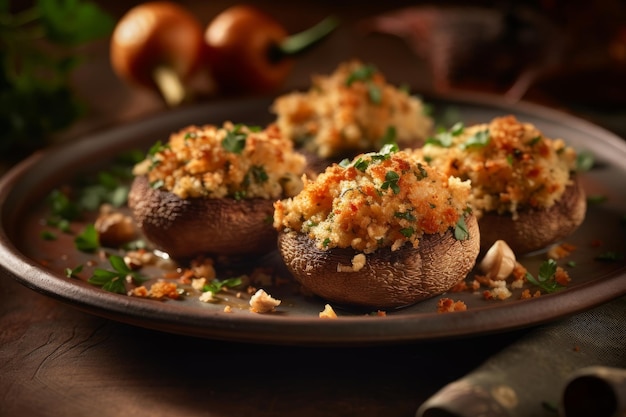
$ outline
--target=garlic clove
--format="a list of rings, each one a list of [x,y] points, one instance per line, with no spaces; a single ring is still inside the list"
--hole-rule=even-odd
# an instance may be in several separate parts
[[[507,278],[512,273],[516,263],[516,257],[512,250],[504,240],[497,240],[489,249],[480,263],[479,268],[487,277],[493,280],[502,280]]]

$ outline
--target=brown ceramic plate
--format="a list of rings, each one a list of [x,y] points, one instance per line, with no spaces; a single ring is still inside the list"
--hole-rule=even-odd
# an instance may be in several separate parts
[[[64,271],[86,261],[85,255],[75,249],[72,236],[63,236],[52,242],[41,237],[46,208],[45,198],[51,190],[80,176],[98,169],[105,169],[117,155],[126,150],[139,148],[145,150],[158,139],[165,140],[170,132],[189,124],[220,123],[225,120],[261,125],[270,121],[269,100],[265,99],[211,103],[181,109],[107,131],[87,136],[78,141],[33,155],[4,176],[0,184],[0,263],[6,273],[32,289],[94,314],[134,325],[175,333],[226,340],[280,344],[326,345],[374,344],[451,338],[505,331],[541,324],[588,309],[626,293],[626,228],[624,221],[626,210],[626,142],[603,129],[571,116],[531,104],[507,105],[495,98],[471,95],[442,98],[426,98],[440,117],[463,121],[467,124],[484,122],[496,116],[512,113],[522,120],[533,123],[549,137],[561,137],[579,151],[593,152],[596,162],[594,168],[584,174],[584,185],[589,196],[602,196],[602,202],[589,205],[587,217],[580,229],[566,241],[577,248],[567,259],[559,262],[568,269],[573,281],[566,289],[529,300],[519,300],[519,291],[504,301],[484,300],[480,293],[463,292],[445,295],[468,304],[468,311],[444,314],[436,313],[438,297],[380,316],[371,312],[358,312],[334,306],[339,316],[337,320],[321,320],[318,315],[325,305],[324,300],[302,295],[291,283],[267,288],[268,292],[283,301],[274,314],[255,314],[246,309],[246,300],[226,294],[226,301],[214,304],[203,303],[191,295],[178,300],[157,301],[112,293],[87,283],[86,271],[78,278],[68,278]],[[536,273],[546,254],[537,254],[520,259],[530,272]],[[614,261],[598,260],[609,253],[618,255]],[[233,305],[232,313],[224,313],[224,304]],[[277,263],[277,258],[270,257],[262,262]],[[574,261],[576,266],[565,266],[566,261]]]

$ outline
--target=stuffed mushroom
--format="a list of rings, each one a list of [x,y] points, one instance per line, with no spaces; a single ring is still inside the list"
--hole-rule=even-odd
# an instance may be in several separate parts
[[[221,125],[189,126],[171,135],[167,144],[158,143],[150,150],[146,159],[135,166],[135,176],[129,195],[129,206],[137,223],[144,234],[156,247],[168,253],[171,257],[180,259],[203,255],[222,255],[226,256],[263,254],[276,248],[276,232],[272,226],[273,204],[275,200],[296,194],[302,187],[301,175],[305,165],[305,158],[293,150],[292,142],[282,136],[274,124],[263,129],[230,122]]]
[[[302,191],[292,198],[275,202],[274,225],[279,232],[278,247],[285,264],[298,282],[311,292],[329,301],[346,305],[371,308],[394,308],[406,306],[444,292],[464,278],[474,265],[478,254],[480,235],[475,217],[468,208],[470,184],[440,173],[407,151],[398,151],[396,145],[387,145],[379,152],[367,153],[328,167],[313,180],[306,180]]]

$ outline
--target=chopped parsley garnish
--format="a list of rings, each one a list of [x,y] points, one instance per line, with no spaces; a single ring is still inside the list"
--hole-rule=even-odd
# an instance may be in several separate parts
[[[460,216],[455,227],[454,232],[454,236],[456,240],[463,241],[469,239],[470,235],[465,221],[464,216]]]
[[[397,131],[395,126],[391,125],[389,126],[388,126],[382,139],[382,143],[386,145],[391,144],[396,145],[396,149],[397,147],[396,143],[397,139]],[[381,151],[382,153],[382,148]]]
[[[187,132],[184,136],[184,140],[186,141],[190,139],[193,139],[197,138],[197,132]]]
[[[590,195],[588,196],[587,197],[587,202],[590,204],[598,204],[606,202],[608,199],[608,197],[604,195]]]
[[[416,219],[414,215],[409,211],[405,212],[395,212],[393,217],[400,218],[410,221],[415,221]]]
[[[78,274],[83,271],[83,265],[80,265],[76,267],[72,269],[73,268],[67,268],[65,269],[65,273],[67,278],[78,278]]]
[[[450,147],[453,142],[453,138],[460,135],[464,132],[464,124],[461,122],[456,122],[450,129],[441,131],[434,136],[427,139],[425,143],[446,148]]]
[[[399,151],[398,145],[394,142],[390,142],[382,146],[379,152],[368,154],[364,156],[369,156],[370,160],[359,157],[354,163],[349,159],[344,159],[337,164],[343,168],[348,168],[351,166],[364,173],[372,162],[378,162],[389,159],[392,154]]]
[[[602,253],[595,257],[594,259],[600,261],[604,261],[609,262],[618,261],[622,259],[623,259],[623,254],[618,253],[613,251],[608,251],[603,253]]]
[[[358,170],[364,173],[369,165],[369,161],[362,159],[364,158],[359,158],[354,164],[353,166]]]
[[[345,82],[346,86],[351,86],[354,82],[359,81],[365,82],[371,80],[372,76],[376,73],[377,69],[374,65],[365,65],[357,68],[349,75]]]
[[[108,259],[113,269],[113,271],[98,268],[94,269],[93,274],[88,280],[88,283],[98,286],[107,291],[122,294],[126,294],[125,283],[126,277],[130,277],[134,283],[141,283],[147,279],[137,272],[130,269],[126,264],[123,258],[117,255],[110,255]]]
[[[582,172],[588,171],[592,169],[595,163],[594,156],[591,152],[582,151],[577,153],[576,168],[577,171]]]
[[[148,152],[148,156],[153,156],[167,149],[169,149],[169,144],[164,144],[159,140],[153,144],[149,149]]]
[[[99,248],[99,237],[98,233],[93,224],[88,224],[85,228],[82,233],[76,236],[74,240],[75,245],[78,250],[84,252],[93,252]]]
[[[481,131],[477,132],[473,135],[465,142],[461,146],[462,149],[473,148],[477,148],[485,146],[489,143],[490,138],[490,134],[488,129]]]
[[[404,237],[409,238],[413,235],[415,231],[413,227],[409,227],[401,229],[400,228],[400,232]]]
[[[387,171],[385,177],[385,181],[381,184],[381,189],[385,190],[390,189],[395,193],[393,194],[397,194],[400,192],[400,188],[398,184],[398,179],[399,181],[400,177],[395,171]]]
[[[370,65],[366,65],[355,69],[347,78],[345,82],[346,86],[351,86],[355,82],[360,81],[366,83],[367,87],[368,95],[371,102],[375,104],[379,104],[382,100],[382,92],[378,86],[372,82],[372,77],[377,71],[376,67]]]
[[[242,284],[242,277],[234,277],[226,279],[223,280],[215,279],[208,283],[203,286],[203,292],[210,292],[214,294],[218,293],[225,288],[233,288],[238,286]]]
[[[266,182],[269,178],[269,177],[263,166],[259,166],[255,165],[250,168],[249,172],[256,183],[262,183]]]
[[[154,189],[158,189],[164,186],[165,182],[163,181],[165,180],[159,179],[155,181],[151,183],[150,182],[150,187]]]
[[[428,144],[441,147],[448,148],[453,144],[453,138],[450,132],[441,132],[436,135],[432,137],[427,138],[424,144]]]
[[[368,87],[368,95],[371,102],[375,104],[380,104],[382,100],[382,92],[378,85],[375,84],[370,82],[367,87]]]
[[[57,239],[57,235],[51,231],[47,230],[45,230],[41,232],[41,238],[44,240],[53,241]]]
[[[420,181],[423,179],[428,177],[428,173],[424,167],[419,161],[417,164],[417,166],[418,172],[414,172],[414,174],[417,180]]]
[[[240,131],[242,125],[236,125],[233,129],[227,132],[225,137],[222,141],[221,145],[226,151],[237,154],[241,154],[246,144],[247,134]]]
[[[538,143],[542,138],[541,136],[536,136],[527,142],[527,145],[532,146]]]
[[[322,241],[322,245],[325,249],[331,242],[331,239],[329,238],[325,238],[323,242]]]
[[[557,282],[555,277],[557,269],[557,265],[556,261],[552,259],[549,259],[540,265],[537,279],[529,272],[526,273],[526,279],[532,284],[549,293],[555,292],[565,287]]]

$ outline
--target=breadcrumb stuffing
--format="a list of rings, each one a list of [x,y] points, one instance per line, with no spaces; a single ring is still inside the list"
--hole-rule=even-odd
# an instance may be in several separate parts
[[[295,195],[301,188],[301,178],[306,162],[304,156],[293,150],[293,142],[280,133],[277,125],[269,125],[263,130],[241,124],[237,124],[227,121],[221,126],[210,125],[186,127],[172,134],[165,145],[156,144],[145,160],[136,165],[133,171],[134,175],[147,175],[149,182],[155,187],[161,187],[184,199],[197,197],[218,198],[228,197],[240,199],[257,198],[274,199],[285,196]]]
[[[394,131],[396,141],[400,144],[406,143],[415,146],[421,145],[432,129],[433,121],[426,113],[424,105],[420,99],[388,83],[382,73],[373,66],[355,60],[343,63],[330,75],[315,75],[312,79],[312,85],[307,92],[294,92],[278,97],[274,102],[271,109],[277,116],[276,122],[281,130],[291,139],[323,158],[349,155],[377,150],[382,146],[390,128]]]
[[[346,248],[350,247],[365,254],[370,253],[381,247],[389,247],[395,251],[407,242],[416,248],[423,234],[442,234],[455,227],[467,209],[470,190],[470,184],[444,174],[424,163],[409,151],[399,151],[384,147],[380,152],[361,154],[350,161],[330,166],[313,180],[304,179],[304,189],[294,197],[275,202],[274,227],[278,230],[291,229],[305,234],[314,239],[318,248],[323,250],[335,247]]]
[[[423,148],[416,151],[433,166],[437,167],[447,173],[465,180],[471,180],[472,186],[471,204],[475,214],[480,217],[483,212],[492,211],[500,213],[510,212],[515,220],[519,208],[548,208],[561,198],[567,186],[572,183],[571,174],[576,168],[576,152],[561,139],[552,139],[547,137],[532,124],[521,122],[511,115],[492,119],[490,123],[480,124],[467,127],[456,126],[427,141]]]
[[[264,290],[260,288],[251,298],[249,303],[250,305],[250,310],[256,313],[268,313],[274,311],[276,307],[281,304],[281,300],[275,299]]]

